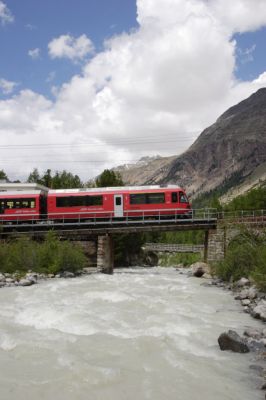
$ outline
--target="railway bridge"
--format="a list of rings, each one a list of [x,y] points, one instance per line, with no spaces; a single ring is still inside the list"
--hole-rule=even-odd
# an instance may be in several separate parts
[[[97,238],[97,268],[107,273],[112,273],[114,264],[113,239],[114,235],[125,233],[159,232],[176,231],[185,231],[200,230],[205,232],[204,241],[202,245],[204,252],[204,260],[211,262],[223,258],[225,254],[227,246],[230,240],[239,230],[239,226],[243,225],[257,229],[266,228],[266,210],[252,211],[245,212],[241,211],[230,213],[218,213],[213,209],[204,209],[200,210],[192,210],[191,214],[189,218],[180,218],[180,215],[156,215],[156,219],[150,216],[146,216],[144,210],[142,215],[137,218],[131,219],[127,216],[123,218],[114,218],[111,212],[109,217],[102,220],[98,218],[92,218],[87,222],[78,217],[75,222],[63,218],[61,221],[39,220],[34,219],[25,221],[17,220],[11,224],[7,224],[0,220],[0,239],[15,238],[22,235],[27,235],[33,238],[42,238],[51,230],[55,231],[61,239],[66,239],[80,241],[87,241]]]

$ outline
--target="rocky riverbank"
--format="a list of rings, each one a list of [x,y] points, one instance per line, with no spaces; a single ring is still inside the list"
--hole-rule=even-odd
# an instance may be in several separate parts
[[[251,370],[256,371],[262,379],[261,380],[261,389],[266,391],[266,303],[266,293],[262,292],[248,279],[243,277],[236,282],[225,282],[216,277],[212,277],[210,268],[208,264],[201,262],[197,262],[185,270],[188,275],[204,279],[207,280],[201,284],[207,287],[215,286],[226,290],[230,290],[234,296],[235,300],[239,301],[243,308],[243,312],[250,314],[251,317],[261,320],[262,325],[260,329],[249,327],[240,335],[236,332],[231,330],[224,332],[222,332],[218,339],[218,343],[222,351],[228,350],[240,353],[246,353],[253,352],[254,356],[254,363],[250,366]],[[180,273],[184,273],[184,270],[180,264],[177,269]]]
[[[80,270],[75,273],[67,271],[57,274],[43,274],[30,271],[24,275],[17,273],[9,274],[11,273],[0,273],[0,288],[10,287],[25,286],[30,286],[38,283],[38,282],[50,279],[67,278],[73,278],[77,276],[86,275],[98,272],[97,268],[90,267]]]

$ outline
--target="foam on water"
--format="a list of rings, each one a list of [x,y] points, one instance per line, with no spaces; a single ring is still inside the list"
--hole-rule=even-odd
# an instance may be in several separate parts
[[[200,395],[206,400],[259,400],[262,394],[256,388],[256,380],[251,377],[249,369],[250,355],[242,355],[219,351],[216,338],[224,330],[235,329],[242,333],[246,326],[260,326],[259,322],[244,314],[230,294],[216,288],[207,288],[200,286],[201,280],[179,275],[172,269],[155,268],[150,270],[140,269],[120,270],[112,276],[97,275],[67,280],[54,280],[27,288],[0,289],[0,382],[3,399],[8,400],[36,398],[65,400],[116,399],[190,400]]]

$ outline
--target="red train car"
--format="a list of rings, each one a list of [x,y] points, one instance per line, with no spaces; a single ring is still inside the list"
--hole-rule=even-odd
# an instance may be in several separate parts
[[[169,185],[164,187],[158,186],[145,186],[108,188],[49,190],[47,201],[47,218],[50,220],[63,220],[67,219],[76,220],[88,219],[125,218],[131,218],[143,216],[152,216],[156,217],[166,215],[182,215],[189,216],[191,212],[191,206],[183,189],[178,186],[173,185]]]
[[[46,212],[46,202],[44,194],[41,190],[34,190],[28,191],[6,191],[0,192],[0,222],[14,221],[39,220]]]

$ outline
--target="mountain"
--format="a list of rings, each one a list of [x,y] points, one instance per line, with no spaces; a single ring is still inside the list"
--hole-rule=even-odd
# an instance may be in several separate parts
[[[178,156],[156,158],[140,166],[136,164],[124,170],[120,167],[117,168],[126,184],[161,184],[174,183],[184,187],[191,197],[220,188],[220,192],[225,193],[231,188],[231,197],[234,196],[232,189],[240,185],[244,191],[266,179],[266,87],[259,90],[247,99],[230,108],[218,118],[215,123],[203,131],[187,151]]]

